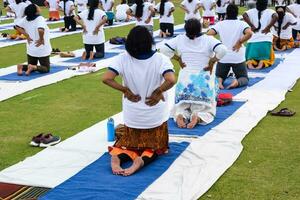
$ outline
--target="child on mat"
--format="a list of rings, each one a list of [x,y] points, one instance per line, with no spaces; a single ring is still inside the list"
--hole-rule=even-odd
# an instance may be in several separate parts
[[[216,5],[216,12],[218,16],[218,21],[221,21],[225,19],[226,11],[226,9],[230,2],[229,0],[217,0]]]
[[[160,15],[160,20],[159,18],[160,24],[160,36],[163,37],[172,37],[174,33],[174,21],[173,12],[175,11],[175,7],[173,3],[168,0],[161,0],[161,3],[158,3],[155,8],[155,9]]]
[[[114,14],[113,10],[114,4],[114,0],[100,0],[100,5],[103,11],[105,11],[107,16],[107,21],[109,26],[113,25]]]
[[[151,3],[147,2],[143,2],[143,0],[136,0],[135,4],[134,4],[127,10],[127,14],[136,18],[136,26],[142,26],[146,27],[151,34],[152,36],[153,34],[153,15],[155,14],[155,10],[153,5]]]
[[[126,13],[129,8],[129,7],[126,2],[126,0],[122,0],[120,6],[119,4],[116,8],[116,12],[115,19],[116,21],[127,22],[130,20],[130,16]]]
[[[101,10],[98,8],[99,4],[99,0],[89,0],[88,2],[89,8],[80,13],[75,17],[74,18],[77,23],[82,26],[83,30],[83,42],[85,47],[85,51],[82,56],[83,60],[87,59],[102,58],[104,57],[105,53],[104,54],[105,48],[104,44],[105,42],[105,38],[103,26],[106,22],[107,18],[105,12]],[[92,52],[95,46],[96,52],[96,53]]]
[[[247,11],[243,14],[244,21],[249,25],[254,33],[250,40],[248,41],[246,49],[246,57],[247,65],[249,69],[259,69],[271,66],[275,60],[275,56],[272,45],[273,36],[270,30],[275,23],[278,19],[278,16],[274,10],[268,9],[268,0],[257,0],[256,4],[256,8],[251,9]]]
[[[147,29],[142,26],[136,26],[130,32],[125,43],[126,52],[117,56],[109,66],[108,71],[104,74],[102,79],[104,83],[115,89],[121,91],[124,95],[123,100],[123,117],[125,125],[124,130],[124,134],[118,138],[113,146],[109,148],[111,156],[111,167],[114,174],[126,176],[131,175],[154,160],[158,155],[167,153],[168,149],[168,128],[167,121],[169,117],[169,112],[167,104],[164,100],[167,97],[165,92],[171,88],[175,84],[176,80],[173,69],[173,65],[167,57],[156,51],[152,51],[153,38]],[[124,170],[121,165],[127,161],[133,161],[132,166]],[[122,86],[115,79],[119,74],[123,80]]]
[[[77,12],[78,14],[87,9],[87,6],[88,0],[76,0],[77,6]]]
[[[59,9],[59,0],[47,0],[44,2],[45,6],[49,8],[49,21],[56,21],[60,20]]]
[[[209,21],[210,25],[211,25],[215,24],[215,11],[214,9],[216,5],[215,0],[202,0],[200,1],[201,5],[201,6],[203,10],[203,20],[205,20]]]
[[[227,8],[225,20],[217,23],[213,28],[208,31],[207,35],[219,35],[222,42],[227,48],[228,50],[227,54],[218,62],[216,70],[216,75],[218,79],[220,89],[224,89],[223,83],[227,77],[230,70],[234,71],[235,78],[232,82],[226,89],[230,89],[238,87],[242,87],[248,85],[248,76],[246,64],[245,53],[245,48],[243,44],[248,41],[251,37],[253,33],[250,28],[248,24],[238,19],[238,8],[235,4],[230,4]]]
[[[40,9],[36,4],[31,4],[26,7],[25,12],[25,17],[19,21],[16,26],[17,30],[26,36],[27,40],[27,53],[28,65],[21,64],[17,65],[17,71],[18,75],[22,75],[24,70],[26,75],[30,75],[31,72],[36,71],[43,73],[48,73],[50,69],[50,55],[52,50],[50,42],[49,33],[49,29],[44,18],[40,14]],[[39,61],[40,65],[37,65]]]
[[[293,4],[289,5],[287,11],[291,13],[296,19],[297,21],[297,26],[296,24],[293,28],[293,39],[295,40],[299,40],[300,42],[300,0],[295,0],[295,2]]]
[[[182,8],[185,12],[185,16],[184,20],[186,21],[190,19],[195,18],[199,20],[201,19],[200,12],[199,14],[200,5],[200,1],[198,0],[185,0],[181,2],[180,8]]]
[[[203,35],[201,33],[201,24],[199,20],[195,19],[190,19],[185,24],[185,28],[186,34],[180,35],[173,39],[169,40],[161,47],[160,51],[165,54],[171,57],[175,56],[175,51],[181,58],[182,68],[179,73],[175,91],[175,105],[173,109],[172,116],[176,122],[179,128],[193,128],[198,124],[205,125],[210,123],[213,121],[216,114],[216,100],[218,88],[217,82],[213,68],[215,63],[224,57],[227,51],[225,46],[218,40],[211,36]]]
[[[66,32],[72,31],[76,31],[76,23],[74,19],[73,20],[75,13],[75,8],[74,4],[72,0],[61,0],[59,4],[60,11],[61,10],[64,14],[64,23],[65,27],[61,29],[61,31]]]

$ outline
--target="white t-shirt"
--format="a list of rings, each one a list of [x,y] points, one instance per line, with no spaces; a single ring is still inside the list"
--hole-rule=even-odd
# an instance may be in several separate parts
[[[291,39],[292,37],[292,26],[290,26],[285,30],[282,28],[288,23],[295,24],[293,23],[297,22],[293,15],[289,13],[286,12],[285,17],[284,15],[283,21],[281,26],[281,30],[280,37],[282,39]],[[278,38],[278,35],[277,30],[273,27],[272,26],[272,31],[273,35],[277,36]],[[278,23],[277,21],[274,25],[274,26],[278,27]]]
[[[167,104],[167,97],[165,92],[164,95],[166,101],[161,101],[154,106],[149,106],[145,104],[145,98],[151,96],[152,92],[160,86],[164,81],[163,75],[167,72],[173,71],[173,66],[170,59],[160,53],[154,53],[150,58],[144,59],[137,59],[132,57],[126,52],[116,56],[109,66],[111,70],[116,72],[122,76],[123,80],[123,85],[129,88],[133,93],[141,96],[141,100],[135,103],[130,101],[126,98],[123,98],[123,110],[124,122],[126,126],[133,128],[145,129],[157,127],[169,119],[169,112]]]
[[[58,1],[56,0],[47,0],[49,5],[49,11],[57,11],[59,6],[58,3]]]
[[[173,14],[172,12],[171,16],[168,16],[168,15],[172,8],[174,8],[174,4],[173,3],[168,1],[169,2],[165,2],[164,9],[164,15],[160,16],[160,23],[169,23],[174,24],[174,19]],[[162,3],[158,3],[155,8],[159,13],[160,8],[160,4]]]
[[[38,16],[37,18],[31,21],[27,21],[26,17],[25,17],[17,23],[18,26],[24,29],[29,36],[33,41],[32,41],[29,45],[27,41],[27,54],[34,57],[43,57],[48,56],[50,55],[52,50],[50,42],[49,31],[49,29],[44,18],[42,16]],[[35,42],[40,39],[38,29],[43,27],[44,31],[44,45],[37,47],[36,46]]]
[[[126,13],[129,8],[130,7],[126,4],[121,4],[116,7],[116,12],[115,16],[116,20],[125,20],[127,19],[127,15]]]
[[[222,42],[227,48],[228,49],[227,54],[218,62],[223,63],[235,63],[235,64],[244,62],[246,60],[245,57],[245,48],[243,45],[238,52],[232,50],[237,41],[244,35],[244,31],[248,28],[250,28],[248,24],[243,21],[241,21],[237,19],[238,20],[225,20],[220,22],[216,24],[213,28],[219,35]]]
[[[200,1],[204,8],[205,9],[203,13],[203,17],[211,17],[215,16],[215,12],[214,9],[210,10],[213,5],[215,4],[215,0],[202,0]]]
[[[15,17],[14,22],[16,24],[24,17],[24,13],[25,9],[28,5],[24,2],[22,2],[18,4],[14,3],[10,5],[9,6],[11,10],[15,13]]]
[[[220,6],[216,6],[216,12],[220,14],[226,13],[226,10],[230,2],[229,0],[221,0],[221,6],[219,7]]]
[[[101,44],[105,42],[105,38],[103,26],[101,26],[97,35],[93,35],[93,31],[94,31],[96,26],[97,26],[104,16],[106,16],[105,12],[99,9],[95,9],[94,13],[94,17],[93,20],[88,20],[89,9],[88,11],[87,9],[78,14],[78,15],[82,20],[86,27],[87,31],[87,33],[83,33],[83,43],[86,44]]]
[[[203,35],[194,39],[194,40],[189,39],[185,34],[182,34],[177,36],[177,37],[167,41],[164,45],[175,52],[176,51],[179,56],[181,56],[182,61],[186,64],[185,68],[194,70],[201,70],[208,65],[208,62],[210,58],[214,56],[214,51],[217,46],[221,44],[221,42],[213,37],[211,36]]]
[[[297,16],[296,20],[297,18],[297,25],[294,26],[293,29],[298,30],[300,30],[300,4],[298,4],[294,3],[294,4],[288,6],[288,8]]]
[[[78,12],[81,12],[87,9],[87,5],[88,1],[86,0],[77,0],[77,8]]]
[[[112,11],[113,10],[112,5],[114,2],[114,0],[100,0],[100,4],[101,3],[104,10],[104,11],[108,12],[106,11]]]
[[[249,43],[254,42],[264,42],[262,41],[272,42],[273,38],[273,36],[271,32],[270,32],[267,34],[261,33],[261,31],[265,29],[270,23],[272,20],[272,16],[275,12],[276,11],[269,9],[265,9],[267,10],[262,11],[260,22],[261,24],[261,28],[255,33],[253,35],[249,41],[248,41]],[[247,11],[246,12],[252,24],[256,27],[258,27],[259,24],[258,19],[258,10],[255,8]]]
[[[151,14],[150,7],[154,7],[153,6],[152,4],[148,2],[144,2],[143,5],[144,5],[143,8],[143,15],[142,13],[141,21],[136,20],[136,26],[142,26],[149,25],[153,26],[153,19],[151,16],[151,19],[149,23],[148,24],[146,23],[145,22]],[[135,15],[136,11],[137,4],[133,4],[130,8],[131,12],[132,10],[133,15]]]
[[[71,16],[75,15],[75,11],[73,10],[71,13],[70,10],[71,12],[71,7],[75,5],[74,4],[73,1],[69,0],[65,3],[65,16]],[[62,0],[59,4],[59,6],[62,10],[63,12],[64,10],[64,3]]]
[[[200,5],[200,1],[198,0],[192,0],[191,4],[190,2],[189,4],[188,0],[185,0],[181,2],[181,5],[186,7],[185,8],[190,12],[188,13],[185,12],[185,16],[184,20],[188,20],[193,18],[200,19],[201,19],[201,17],[199,11],[199,9],[196,14],[194,12],[196,8]]]

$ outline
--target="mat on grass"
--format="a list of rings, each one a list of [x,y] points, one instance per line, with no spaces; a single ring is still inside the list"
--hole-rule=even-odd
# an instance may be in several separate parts
[[[139,171],[137,173],[127,177],[120,176],[112,174],[110,164],[110,156],[107,152],[97,160],[63,183],[50,191],[44,196],[40,198],[41,200],[84,199],[121,200],[130,200],[135,199],[150,185],[163,174],[188,146],[189,142],[184,142],[180,143],[170,143],[170,150],[168,154],[160,156],[153,162],[147,166],[144,167]]]
[[[220,90],[220,93],[230,93],[234,95],[234,96],[238,94],[244,90],[248,87],[250,87],[254,85],[264,79],[263,77],[258,77],[254,78],[249,78],[248,86],[241,87],[232,89],[226,89]],[[234,78],[230,77],[226,79],[223,85],[225,88],[228,87],[233,79]]]
[[[62,62],[71,63],[77,63],[86,62],[90,63],[91,62],[95,62],[105,59],[110,58],[119,54],[118,52],[105,52],[105,54],[104,58],[95,59],[91,60],[84,60],[80,57],[78,57],[72,58],[64,61]]]
[[[49,73],[45,73],[33,72],[29,75],[31,76],[26,76],[24,72],[22,76],[18,76],[17,73],[17,72],[12,73],[1,76],[0,75],[0,80],[11,81],[28,81],[45,76],[59,72],[67,69],[67,67],[54,65],[51,65]]]

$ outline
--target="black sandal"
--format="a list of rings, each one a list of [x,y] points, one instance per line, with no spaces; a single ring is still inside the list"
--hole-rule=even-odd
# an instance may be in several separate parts
[[[273,111],[272,110],[271,115],[276,116],[281,116],[290,117],[295,115],[297,113],[293,111],[292,111],[287,108],[282,108],[280,111],[276,112],[277,111]]]

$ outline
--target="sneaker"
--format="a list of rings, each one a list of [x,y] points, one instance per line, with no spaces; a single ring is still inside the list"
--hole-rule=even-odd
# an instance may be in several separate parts
[[[43,137],[43,134],[42,133],[38,135],[33,137],[30,143],[31,146],[38,147],[40,144]]]
[[[42,137],[42,138],[39,146],[42,147],[48,147],[56,144],[60,142],[61,140],[62,139],[58,136],[53,136],[52,134],[48,134]]]

